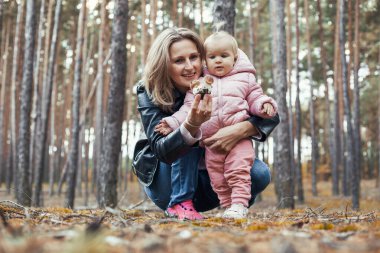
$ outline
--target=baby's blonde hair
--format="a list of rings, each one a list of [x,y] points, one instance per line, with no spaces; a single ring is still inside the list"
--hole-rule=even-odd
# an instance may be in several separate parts
[[[207,51],[207,46],[208,44],[213,42],[217,42],[221,40],[225,40],[229,42],[231,44],[232,50],[235,55],[236,56],[238,52],[238,44],[236,40],[233,36],[228,33],[224,31],[219,31],[217,32],[216,32],[207,37],[204,43],[205,48]]]

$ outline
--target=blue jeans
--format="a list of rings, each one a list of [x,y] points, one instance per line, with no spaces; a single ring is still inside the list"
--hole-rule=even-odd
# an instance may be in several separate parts
[[[152,184],[145,188],[146,194],[157,206],[163,210],[173,205],[189,199],[193,199],[194,206],[196,210],[201,212],[210,210],[219,206],[219,200],[216,193],[212,189],[209,176],[206,170],[198,170],[198,165],[199,159],[204,159],[204,148],[194,147],[189,153],[177,160],[172,165],[161,163],[155,174]],[[253,204],[257,195],[265,189],[270,182],[270,172],[268,166],[259,159],[255,159],[251,172],[251,178],[252,182],[251,191],[252,198],[249,202],[249,207]]]

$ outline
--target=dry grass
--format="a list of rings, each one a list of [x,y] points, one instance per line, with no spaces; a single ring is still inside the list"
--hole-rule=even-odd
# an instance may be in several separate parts
[[[278,210],[272,183],[263,194],[263,201],[255,204],[250,210],[249,219],[237,220],[228,220],[215,217],[216,210],[205,213],[207,219],[200,221],[180,221],[166,218],[150,201],[146,201],[137,206],[132,204],[138,203],[142,197],[136,184],[130,183],[126,196],[121,200],[119,209],[105,211],[91,208],[72,210],[61,207],[63,202],[62,198],[45,196],[45,208],[25,208],[6,201],[0,201],[0,212],[4,218],[0,225],[0,253],[5,252],[96,252],[228,252],[305,252],[309,253],[330,252],[380,252],[380,192],[372,181],[363,180],[362,185],[361,211],[353,212],[350,207],[350,198],[330,197],[331,185],[325,181],[318,184],[319,197],[311,197],[310,182],[304,181],[306,202],[303,206],[298,203],[295,210]],[[1,199],[13,199],[2,192]],[[78,206],[83,200],[82,196],[75,201]],[[94,198],[91,205],[95,206]]]

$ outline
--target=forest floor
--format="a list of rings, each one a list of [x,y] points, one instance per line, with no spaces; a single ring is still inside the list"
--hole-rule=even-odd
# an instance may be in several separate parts
[[[0,253],[7,252],[27,253],[42,252],[79,252],[83,253],[118,252],[178,252],[185,253],[208,252],[212,253],[247,252],[265,252],[282,253],[305,252],[309,253],[340,252],[380,252],[380,190],[375,188],[375,180],[362,180],[361,211],[352,211],[350,198],[330,196],[331,183],[323,182],[318,183],[319,197],[310,197],[310,184],[305,182],[306,202],[302,205],[298,204],[294,210],[278,210],[272,183],[262,195],[263,200],[251,207],[248,218],[234,221],[215,217],[220,210],[215,210],[205,213],[206,219],[199,221],[180,221],[169,219],[148,200],[140,201],[139,187],[130,183],[126,196],[120,203],[120,208],[103,210],[85,207],[78,207],[74,210],[58,207],[62,202],[63,197],[45,197],[45,208],[26,208],[15,203],[12,197],[0,190],[0,211],[2,218],[0,222]],[[78,205],[82,200],[77,198]]]

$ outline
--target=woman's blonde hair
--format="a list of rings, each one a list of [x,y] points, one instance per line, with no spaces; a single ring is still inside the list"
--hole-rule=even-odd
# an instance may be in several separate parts
[[[143,75],[143,80],[146,90],[151,97],[153,102],[163,110],[167,112],[171,112],[174,101],[174,83],[169,74],[170,54],[170,48],[173,43],[187,39],[193,42],[196,46],[201,58],[204,59],[204,48],[203,43],[199,36],[194,32],[186,28],[169,28],[160,33],[154,41],[148,53]]]

